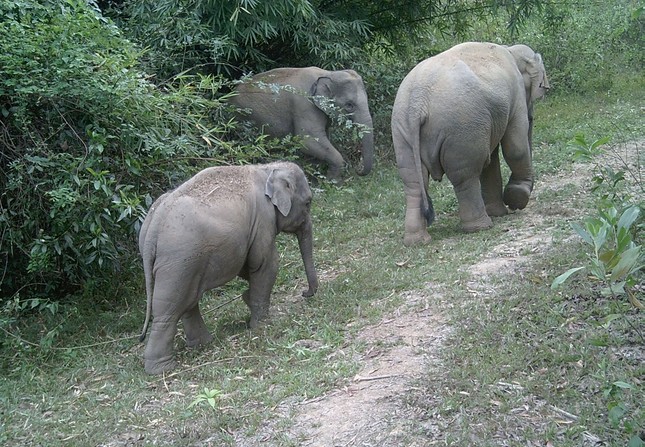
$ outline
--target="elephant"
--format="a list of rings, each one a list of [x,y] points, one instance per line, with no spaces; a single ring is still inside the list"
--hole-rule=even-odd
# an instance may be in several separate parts
[[[154,202],[146,215],[139,234],[139,249],[143,262],[147,300],[145,321],[140,341],[145,339],[151,316],[152,324],[144,355],[145,372],[157,374],[174,369],[177,363],[173,358],[173,347],[178,321],[182,320],[188,347],[209,343],[212,339],[199,310],[199,301],[204,292],[223,285],[238,276],[248,281],[248,288],[241,296],[250,310],[250,327],[254,328],[268,317],[271,293],[278,271],[278,257],[275,240],[279,232],[296,233],[308,283],[308,289],[301,294],[305,297],[313,296],[319,286],[313,259],[313,237],[310,211],[312,193],[303,170],[293,162],[275,162],[267,164],[240,166],[223,166],[206,168],[171,192],[165,193]]]
[[[331,180],[341,180],[341,171],[345,165],[343,157],[330,141],[330,126],[333,120],[327,114],[325,105],[330,101],[343,110],[354,122],[365,126],[368,132],[363,135],[360,143],[363,168],[356,172],[360,175],[367,175],[372,169],[374,150],[373,124],[368,105],[368,98],[362,78],[354,70],[329,71],[316,67],[304,68],[280,68],[257,74],[237,86],[230,102],[241,109],[250,111],[248,119],[273,137],[283,137],[290,134],[303,137],[304,141],[303,153],[328,165],[327,178]]]
[[[490,216],[502,216],[513,210],[525,208],[533,188],[532,149],[533,103],[545,95],[549,85],[541,56],[526,45],[505,46],[482,42],[465,42],[418,63],[401,82],[394,102],[391,120],[392,137],[399,174],[404,184],[406,203],[404,241],[405,246],[430,243],[431,238],[426,228],[434,221],[435,213],[432,201],[427,192],[429,177],[439,182],[445,174],[453,186],[457,198],[461,225],[464,231],[473,232],[489,228],[493,225]],[[499,155],[499,146],[512,173],[503,191]]]

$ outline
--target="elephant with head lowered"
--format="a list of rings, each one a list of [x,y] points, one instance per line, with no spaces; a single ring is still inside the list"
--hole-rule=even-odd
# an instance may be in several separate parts
[[[249,287],[243,294],[243,300],[250,309],[250,328],[254,327],[268,316],[271,291],[278,273],[278,255],[275,242],[278,232],[296,233],[309,287],[302,296],[311,296],[317,291],[318,283],[312,255],[313,241],[310,211],[312,193],[302,168],[288,161],[261,165],[211,167],[200,172],[173,191],[163,195],[154,202],[143,223],[139,236],[139,247],[143,262],[147,295],[146,319],[141,337],[143,342],[152,315],[152,325],[144,356],[146,372],[157,374],[174,368],[173,347],[178,321],[182,320],[188,347],[197,346],[213,340],[199,311],[199,301],[204,292],[222,285],[238,276],[248,280]]]
[[[434,209],[427,191],[429,176],[438,182],[445,174],[452,184],[457,197],[462,228],[468,233],[492,227],[491,216],[501,216],[512,210],[526,208],[533,186],[532,145],[533,103],[545,94],[549,87],[541,56],[526,45],[504,46],[489,43],[469,42],[457,45],[446,51],[423,61],[413,68],[400,84],[393,108],[391,124],[393,141],[398,169],[404,184],[406,203],[404,244],[410,245],[427,243],[431,240],[426,228],[434,220]],[[499,158],[499,147],[511,171],[510,178],[503,190]]]
[[[332,180],[340,179],[342,169],[345,165],[345,161],[340,153],[330,142],[330,126],[332,121],[324,104],[331,102],[349,116],[353,122],[364,125],[369,131],[362,136],[361,149],[363,169],[358,174],[365,175],[371,171],[374,152],[373,124],[368,105],[368,98],[362,78],[354,70],[329,71],[314,67],[304,68],[279,68],[258,74],[237,86],[235,94],[230,101],[239,108],[250,110],[248,118],[265,132],[276,137],[283,137],[289,134],[304,137],[304,153],[328,165],[327,177]]]

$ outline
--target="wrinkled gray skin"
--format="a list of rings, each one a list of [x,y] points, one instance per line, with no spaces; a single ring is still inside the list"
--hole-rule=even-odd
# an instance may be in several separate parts
[[[361,77],[354,70],[328,71],[315,67],[305,68],[279,68],[256,75],[236,88],[237,95],[232,98],[231,102],[240,108],[250,110],[249,119],[268,134],[277,137],[283,137],[290,134],[303,137],[305,146],[302,152],[328,164],[327,177],[332,180],[340,179],[345,162],[341,154],[330,142],[330,119],[322,109],[320,97],[328,98],[350,115],[353,122],[363,124],[371,131],[362,137],[361,146],[363,169],[357,174],[364,175],[370,173],[373,163],[374,143],[372,119],[369,111],[367,94]],[[284,89],[272,88],[269,84],[286,85],[296,93]]]
[[[157,374],[174,368],[173,347],[178,321],[182,320],[188,346],[192,347],[212,341],[212,337],[205,325],[199,310],[199,300],[204,292],[222,285],[238,276],[248,280],[249,288],[243,293],[243,299],[250,309],[250,328],[256,327],[269,314],[270,294],[278,272],[278,255],[274,244],[278,232],[295,233],[298,239],[309,287],[302,296],[310,297],[317,291],[318,283],[312,256],[313,243],[310,210],[312,194],[304,172],[294,163],[283,162],[263,165],[214,167],[203,170],[173,191],[163,195],[152,205],[142,226],[139,237],[139,247],[143,260],[147,294],[147,313],[141,338],[143,342],[150,318],[154,317],[144,356],[146,373]]]
[[[532,154],[531,138],[534,102],[543,96],[549,87],[541,56],[525,45],[507,47],[489,43],[470,42],[461,44],[423,61],[413,68],[400,85],[392,111],[392,134],[398,169],[405,187],[406,205],[404,244],[409,245],[429,243],[430,237],[426,228],[434,219],[434,210],[427,192],[429,176],[438,182],[445,174],[453,185],[459,204],[459,214],[463,229],[469,233],[492,227],[491,216],[503,216],[511,209],[526,208],[533,185]],[[499,158],[499,146],[512,175],[503,191]]]

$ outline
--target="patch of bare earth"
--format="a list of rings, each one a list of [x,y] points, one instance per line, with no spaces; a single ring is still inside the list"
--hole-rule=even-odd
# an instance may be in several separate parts
[[[351,446],[408,447],[434,445],[433,439],[441,438],[440,427],[445,426],[438,415],[415,415],[405,401],[410,394],[424,392],[416,386],[418,378],[442,374],[442,346],[452,330],[439,309],[435,308],[443,284],[427,284],[422,289],[405,293],[406,305],[374,326],[365,327],[356,338],[368,347],[360,360],[361,370],[349,383],[320,398],[298,402],[286,402],[274,411],[278,419],[291,419],[285,428],[274,422],[261,429],[252,439],[238,435],[236,445],[248,447],[259,445],[283,445],[280,440],[304,447],[330,447]],[[568,171],[541,178],[536,183],[531,203],[525,210],[505,218],[495,224],[507,226],[506,237],[477,262],[461,268],[471,276],[466,286],[472,298],[495,293],[488,282],[492,276],[525,274],[532,258],[554,249],[553,229],[564,221],[581,219],[579,204],[582,196],[588,195],[593,168],[593,164],[576,164]],[[619,168],[640,163],[645,141],[618,146],[602,159]],[[535,402],[532,411],[527,407],[525,412],[536,425],[543,425],[545,417],[571,417],[557,408],[541,409],[545,402]],[[414,418],[426,421],[422,426],[423,434],[410,430]],[[553,194],[563,190],[572,191],[556,203],[552,203]],[[498,386],[517,393],[520,385],[499,382]]]

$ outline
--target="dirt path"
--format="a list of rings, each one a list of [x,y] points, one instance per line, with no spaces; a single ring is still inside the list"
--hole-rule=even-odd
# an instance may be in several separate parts
[[[421,391],[414,384],[421,375],[440,374],[443,366],[441,352],[451,329],[440,310],[433,307],[440,289],[439,285],[427,284],[419,290],[404,293],[406,305],[374,326],[366,327],[357,337],[369,347],[360,360],[361,370],[347,386],[334,390],[323,397],[302,402],[286,403],[276,409],[279,419],[291,417],[293,422],[288,429],[278,428],[276,423],[263,428],[254,439],[237,439],[239,446],[273,445],[277,430],[281,430],[282,438],[304,447],[376,446],[409,447],[434,444],[427,437],[415,439],[409,428],[414,415],[405,403],[406,396]],[[579,218],[576,212],[576,193],[570,194],[569,203],[552,204],[542,197],[553,197],[553,193],[565,187],[586,195],[592,175],[593,164],[575,164],[571,170],[539,179],[536,183],[531,203],[514,222],[505,239],[475,264],[462,267],[471,275],[466,288],[472,296],[491,292],[484,278],[499,274],[512,275],[534,258],[553,249],[552,229],[557,222]],[[644,151],[645,141],[618,146],[606,155],[607,162],[619,166],[625,163],[636,163],[638,153]],[[429,422],[423,427],[426,435],[440,429]]]

